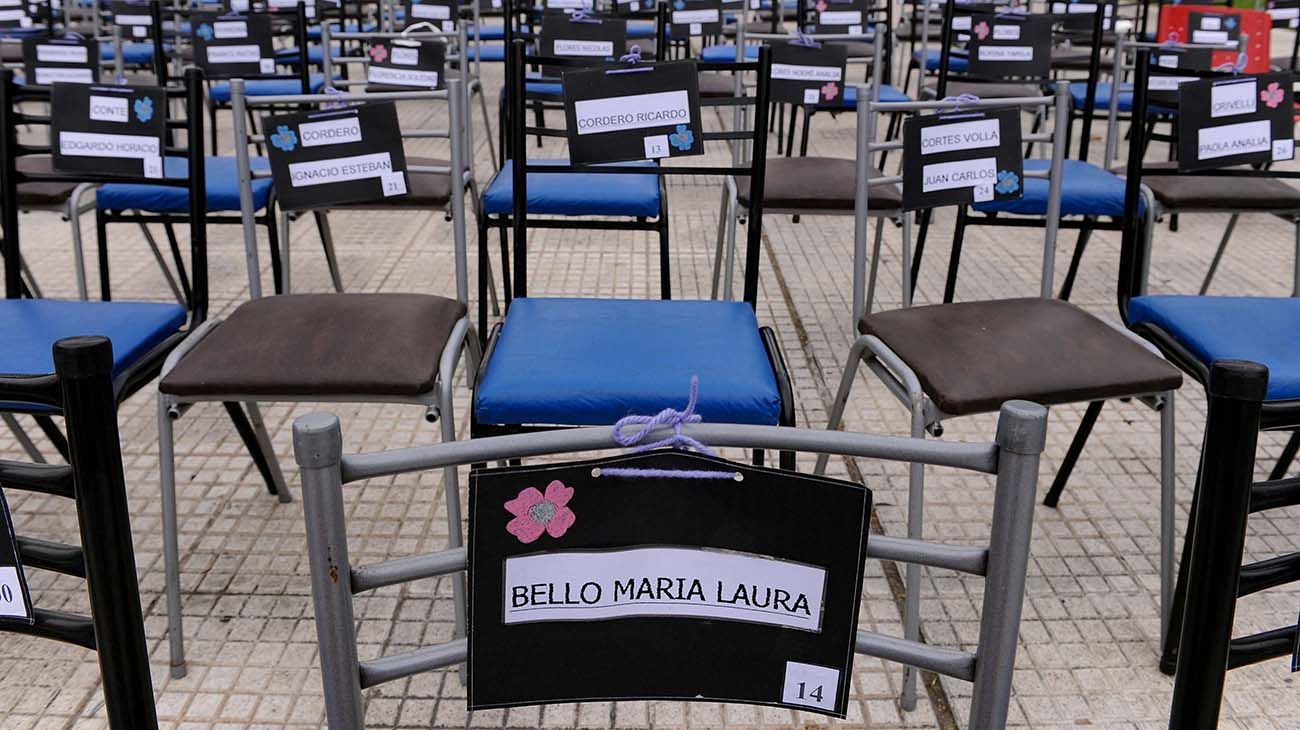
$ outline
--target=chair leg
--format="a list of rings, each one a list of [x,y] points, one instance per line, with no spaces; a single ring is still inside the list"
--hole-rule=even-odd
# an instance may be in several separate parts
[[[669,234],[666,191],[661,191],[661,200],[658,224],[658,232],[660,278],[661,300],[671,300],[671,269],[669,245]]]
[[[920,213],[920,228],[916,242],[911,264],[911,290],[914,296],[919,278],[919,274],[929,226],[933,208],[927,208]]]
[[[99,275],[101,294],[101,300],[106,301],[111,301],[111,289],[109,271],[107,247],[107,223],[102,209],[96,208],[96,240],[99,269]]]
[[[162,525],[164,549],[165,583],[168,634],[170,653],[170,676],[179,679],[186,675],[179,567],[178,526],[176,496],[173,425],[168,400],[160,395],[158,419]]]
[[[188,276],[173,225],[168,221],[163,224],[170,251],[172,255],[179,283],[187,306],[191,297],[191,289]]]
[[[909,562],[905,568],[904,639],[920,642],[920,607],[921,565]],[[909,466],[909,489],[907,523],[907,532],[909,539],[923,539],[924,465],[913,461]],[[900,705],[903,710],[910,711],[916,709],[918,669],[905,664]],[[914,401],[910,405],[912,413],[911,437],[924,440],[926,433],[923,402]]]
[[[836,430],[840,428],[843,416],[859,365],[863,362],[863,355],[866,350],[866,344],[863,338],[858,338],[851,348],[840,381],[836,395],[828,415],[827,430]],[[825,473],[829,458],[829,454],[821,453],[817,455],[814,467],[814,474],[821,475]]]
[[[457,466],[451,465],[444,468],[444,486],[447,512],[448,548],[458,548],[464,544],[463,538]],[[456,441],[452,387],[455,372],[440,372],[440,384],[441,436],[444,444]],[[450,575],[452,582],[454,620],[453,637],[458,638],[467,636],[467,599],[466,572],[459,571]]]
[[[1298,451],[1300,451],[1300,430],[1292,431],[1291,436],[1280,455],[1269,476],[1269,480],[1277,480],[1285,478],[1289,468],[1293,462]]]
[[[25,255],[20,254],[19,261],[22,276],[25,281],[25,284],[32,294],[33,298],[43,298],[43,296]]]
[[[730,210],[730,192],[728,184],[723,184],[722,191],[720,209],[711,281],[710,300],[717,300],[719,295],[719,288],[722,271],[725,237],[726,239],[726,229],[729,224],[728,217]]]
[[[1071,295],[1083,254],[1090,239],[1092,231],[1092,227],[1085,227],[1080,230],[1064,282],[1060,291],[1059,298],[1067,302]],[[1091,217],[1087,220],[1091,223]]]
[[[12,413],[0,413],[0,418],[10,431],[23,450],[34,463],[48,463],[36,445]]]
[[[1165,643],[1168,633],[1172,596],[1174,589],[1176,522],[1176,492],[1175,473],[1176,425],[1174,403],[1175,391],[1165,392],[1161,412],[1161,487],[1160,520],[1161,524],[1160,551],[1160,608],[1161,646]]]
[[[507,309],[513,298],[509,243],[507,230],[505,226],[498,227],[503,283],[504,299]]]
[[[1207,292],[1220,264],[1238,220],[1239,214],[1235,213],[1231,215],[1222,237],[1211,262],[1199,291],[1199,295],[1204,296]],[[1300,227],[1297,227],[1298,242],[1300,242]]]
[[[954,233],[945,285],[943,303],[951,303],[954,298],[962,250],[964,243],[964,230],[967,218],[967,208],[964,204],[958,207],[957,218],[954,229]],[[924,237],[925,228],[924,223],[921,230]]]
[[[1171,676],[1175,674],[1186,595],[1187,572],[1189,568],[1191,547],[1195,538],[1195,524],[1200,502],[1202,472],[1199,466],[1193,493],[1186,530],[1169,612],[1159,667],[1162,673]]]
[[[88,300],[88,293],[85,266],[84,248],[80,223],[80,198],[82,187],[78,187],[69,198],[65,214],[70,222],[75,276],[76,274],[79,299],[83,301]]]
[[[345,292],[336,256],[334,244],[326,212],[318,210],[313,212],[317,225],[324,253],[335,292],[340,293]]]
[[[65,461],[69,461],[70,457],[69,445],[66,437],[62,430],[55,423],[51,417],[43,415],[33,415],[33,419],[46,437],[51,443],[59,454]]]
[[[284,259],[281,251],[276,214],[273,208],[268,205],[265,215],[268,242],[269,256],[272,265],[273,289],[277,295],[286,293],[287,281],[286,267],[287,263]]]
[[[278,240],[280,253],[278,257],[281,269],[277,289],[280,293],[287,294],[292,291],[291,286],[292,277],[291,272],[291,214],[287,211],[281,210],[278,216],[279,224],[274,236]],[[275,265],[274,246],[272,246],[272,259],[273,270]]]
[[[292,494],[288,487],[274,450],[274,448],[257,403],[253,401],[246,401],[244,405],[261,453],[266,457],[274,483],[268,483],[268,490],[273,492],[281,503],[288,503],[292,501]]]
[[[884,218],[879,218],[877,222],[867,283],[867,289],[864,307],[864,314],[870,314],[873,309],[880,256],[882,247]]]
[[[209,101],[208,106],[209,130],[211,155],[217,156],[218,142],[217,113],[217,107]]]
[[[793,156],[794,143],[796,128],[796,121],[799,117],[800,105],[790,104],[790,121],[785,150],[786,157]],[[808,117],[805,111],[805,120]]]
[[[488,108],[485,95],[480,86],[477,92],[479,97],[481,113],[484,121],[484,129],[487,130],[485,137],[489,147],[490,157],[493,165],[493,169],[499,169],[496,147],[493,141],[492,130]]]
[[[488,253],[488,231],[482,216],[478,216],[477,227],[477,260],[478,274],[477,278],[478,292],[477,308],[479,329],[478,334],[478,339],[480,346],[486,346],[486,338],[489,330],[487,309],[488,291],[488,275],[490,271],[490,259]]]
[[[184,305],[187,300],[183,289],[179,286],[168,265],[157,242],[148,226],[143,222],[138,222],[140,230],[161,273],[177,301]],[[106,255],[101,255],[101,261],[106,261]]]
[[[1054,508],[1058,506],[1060,496],[1085,445],[1106,401],[1090,401],[1078,429],[1068,449],[1062,464],[1043,502],[1045,506]]]
[[[265,452],[255,430],[239,402],[228,401],[223,403],[226,410],[237,430],[266,485],[269,493],[279,496],[278,488],[283,481],[282,476],[278,476],[278,463],[273,468],[274,454]]]

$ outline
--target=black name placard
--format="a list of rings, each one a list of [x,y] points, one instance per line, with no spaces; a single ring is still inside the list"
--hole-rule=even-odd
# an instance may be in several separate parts
[[[677,61],[654,64],[634,64],[626,68],[577,70],[565,72],[562,79],[570,160],[586,164],[703,154],[703,146],[697,69],[694,61]]]
[[[90,84],[97,83],[100,59],[98,41],[92,38],[63,36],[59,37],[35,37],[23,39],[22,45],[25,80],[29,84],[39,86],[49,86],[56,82]]]
[[[423,22],[430,23],[444,32],[452,32],[456,29],[458,4],[455,0],[407,0],[405,7],[405,17],[407,26]]]
[[[1239,17],[1235,14],[1227,13],[1199,12],[1193,11],[1188,13],[1188,24],[1191,43],[1218,44],[1235,42],[1240,39],[1241,33]]]
[[[1019,112],[1014,109],[910,117],[904,124],[903,205],[906,210],[985,201],[1017,199],[1023,196],[1024,176]]]
[[[17,541],[8,504],[2,489],[0,491],[0,528],[3,532],[0,536],[0,623],[27,625],[34,625],[34,616],[29,589],[18,551]]]
[[[669,32],[675,38],[682,38],[706,35],[717,35],[721,33],[722,23],[722,4],[720,0],[672,0]]]
[[[590,66],[605,66],[606,62],[616,60],[626,53],[627,41],[626,20],[618,18],[595,18],[559,13],[548,13],[543,16],[540,41],[541,55],[568,58],[589,62]],[[575,67],[569,66],[559,67],[552,65],[543,67],[543,73],[548,76],[556,76]]]
[[[135,2],[128,0],[114,0],[110,6],[113,16],[113,24],[121,27],[126,38],[136,40],[144,40],[152,37],[153,20],[151,6],[146,2]]]
[[[1294,159],[1294,110],[1290,74],[1272,73],[1260,75],[1189,81],[1178,87],[1178,158],[1180,171],[1192,171],[1247,164],[1258,164]]]
[[[36,18],[32,5],[25,0],[1,0],[0,5],[0,29],[31,28],[35,24]]]
[[[276,195],[282,207],[291,210],[372,201],[407,193],[406,164],[396,107],[393,102],[382,102],[341,109],[263,117],[263,127],[267,134],[268,152]]]
[[[1085,2],[1078,0],[1070,0],[1066,2],[1053,1],[1050,5],[1050,11],[1054,14],[1067,16],[1060,22],[1063,28],[1076,31],[1091,31],[1094,26],[1095,16],[1099,9],[1103,13],[1102,26],[1103,31],[1112,31],[1117,5],[1117,0],[1106,0],[1102,2]]]
[[[657,699],[734,702],[781,706],[844,717],[849,693],[871,494],[859,485],[798,473],[753,467],[692,453],[660,451],[574,463],[476,471],[470,476],[468,709],[596,700]],[[709,473],[714,478],[683,478],[662,473],[684,470]],[[661,470],[635,477],[618,470]]]
[[[445,87],[445,70],[446,44],[440,40],[391,39],[386,41],[375,41],[368,50],[370,61],[367,68],[367,82],[376,90],[420,88],[425,89],[440,89]]]
[[[968,46],[968,71],[970,75],[994,79],[1013,77],[1046,78],[1050,73],[1053,17],[1015,13],[980,13],[971,13]]]
[[[51,141],[53,165],[56,170],[105,172],[138,177],[163,178],[165,94],[157,87],[104,86],[69,83],[54,83],[51,92]]]
[[[656,0],[615,0],[613,7],[614,15],[623,16],[639,13],[648,13],[654,11],[657,6]]]
[[[869,7],[869,0],[805,0],[804,25],[807,33],[837,33],[858,34],[863,33]]]
[[[538,5],[545,11],[555,11],[562,12],[567,14],[581,11],[585,13],[591,11],[593,8],[592,0],[539,0]]]
[[[843,98],[847,50],[843,45],[823,43],[810,45],[794,42],[772,43],[772,66],[770,92],[773,101],[781,103],[804,104],[817,104],[837,101]]]
[[[215,13],[194,14],[191,20],[191,29],[195,64],[204,71],[205,77],[218,79],[245,78],[276,74],[275,53],[272,43],[272,20],[267,14],[223,15]]]

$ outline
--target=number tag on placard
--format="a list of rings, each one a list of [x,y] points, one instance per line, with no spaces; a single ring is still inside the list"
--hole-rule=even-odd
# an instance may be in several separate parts
[[[1178,159],[1180,171],[1190,171],[1294,159],[1294,133],[1291,76],[1285,72],[1259,75],[1189,81],[1178,87]]]
[[[562,13],[548,13],[543,16],[541,34],[541,55],[568,58],[588,62],[590,67],[602,67],[626,54],[627,40],[626,20],[621,19],[587,19],[576,21]],[[542,71],[545,76],[558,76],[575,68],[571,66],[544,65]]]
[[[405,173],[406,163],[396,108],[394,102],[382,102],[336,110],[263,117],[262,123],[268,139],[268,152],[276,195],[283,209],[292,210],[342,204],[368,202],[406,193]]]
[[[166,102],[163,90],[157,87],[101,86],[69,83],[54,83],[51,92],[51,139],[53,168],[63,171],[109,173],[137,177],[159,178],[163,176],[163,164]]]
[[[788,42],[772,43],[772,66],[770,92],[773,102],[797,104],[823,104],[842,100],[844,91],[844,80],[847,50],[844,45],[824,43],[814,47]]]
[[[368,50],[370,61],[367,68],[367,82],[376,91],[411,88],[440,89],[445,87],[445,68],[446,44],[440,40],[415,40],[394,39],[387,41],[375,41]]]
[[[110,5],[113,15],[112,24],[122,27],[124,36],[131,40],[141,41],[150,38],[153,25],[152,12],[149,3],[136,2],[129,0],[114,0]]]
[[[216,79],[251,78],[275,74],[275,53],[272,43],[271,17],[265,14],[255,14],[235,16],[212,13],[194,14],[191,20],[195,64],[203,70],[206,77]]]
[[[804,474],[750,466],[693,453],[658,451],[573,463],[474,471],[470,476],[468,704],[469,710],[590,700],[667,699],[738,702],[783,706],[844,718],[850,687],[872,493],[861,485]],[[615,475],[618,469],[709,472],[718,478]]]
[[[669,32],[673,38],[684,38],[705,35],[716,35],[721,33],[722,23],[721,0],[671,0],[670,25]]]
[[[59,37],[55,38],[37,38],[24,38],[22,43],[25,80],[30,84],[41,86],[49,86],[57,82],[91,84],[97,82],[100,58],[98,42],[92,38]]]
[[[947,205],[1018,199],[1023,196],[1024,179],[1020,119],[1015,108],[983,112],[925,116],[909,118],[904,124],[903,207],[909,210]]]
[[[678,61],[658,64],[635,64],[626,68],[567,71],[562,78],[570,159],[575,163],[587,164],[703,154],[703,146],[697,68],[694,61]]]
[[[17,541],[8,504],[2,489],[0,489],[0,518],[4,535],[0,535],[0,623],[16,623],[26,625],[34,625],[34,615],[28,585],[18,551]]]
[[[614,14],[618,16],[625,16],[637,13],[648,12],[653,11],[656,7],[656,0],[616,0],[614,7]]]
[[[968,47],[969,74],[991,78],[1023,77],[1034,78],[1046,78],[1050,73],[1053,17],[1005,13],[973,13],[970,17],[971,24]]]
[[[456,16],[458,7],[454,0],[407,0],[405,8],[407,25],[425,22],[431,23],[445,32],[449,33],[455,31],[457,20]]]
[[[863,32],[869,7],[868,0],[805,0],[805,31],[811,33],[840,33],[859,34]]]

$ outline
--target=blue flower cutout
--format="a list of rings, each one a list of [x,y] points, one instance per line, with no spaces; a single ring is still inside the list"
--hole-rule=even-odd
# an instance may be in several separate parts
[[[679,124],[673,134],[669,135],[669,142],[680,151],[687,151],[694,145],[694,136],[692,131],[684,124]]]
[[[213,27],[208,23],[202,23],[196,28],[195,35],[206,42],[212,40],[214,33]]]
[[[673,5],[676,10],[685,10],[685,4],[684,0],[675,0]]]
[[[1229,30],[1233,29],[1237,27],[1238,23],[1237,19],[1234,17],[1228,17],[1223,21],[1223,25]]]
[[[298,138],[295,132],[286,125],[278,125],[276,132],[271,135],[270,140],[272,146],[285,152],[290,152],[297,146]]]
[[[139,123],[146,123],[151,120],[154,114],[153,102],[151,98],[145,97],[134,100],[133,110]]]
[[[1002,194],[1014,193],[1020,190],[1020,181],[1017,174],[1008,170],[1003,170],[998,172],[997,177],[997,183],[995,187],[995,191]]]

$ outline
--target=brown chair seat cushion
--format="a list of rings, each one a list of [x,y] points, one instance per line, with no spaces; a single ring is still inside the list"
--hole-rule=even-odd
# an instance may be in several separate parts
[[[901,41],[919,41],[921,37],[921,32],[923,25],[920,21],[904,20],[896,25],[896,38]],[[941,39],[943,30],[941,23],[935,19],[936,13],[931,18],[929,37],[932,42],[937,42]]]
[[[1109,325],[1073,305],[1055,299],[1024,298],[914,307],[867,315],[859,324],[860,333],[878,336],[915,371],[925,392],[944,413],[959,415],[995,411],[1008,399],[1023,399],[1051,405],[1161,392],[1179,387],[1183,378],[1177,369]]]
[[[1087,48],[1073,47],[1075,48],[1060,48],[1052,50],[1051,61],[1052,68],[1066,70],[1089,71],[1091,55],[1091,50]],[[1099,65],[1100,70],[1104,71],[1110,69],[1114,64],[1107,54],[1102,54]]]
[[[407,173],[408,194],[389,197],[363,203],[337,206],[344,209],[379,210],[402,208],[434,209],[444,207],[451,198],[451,175],[422,173]],[[442,166],[450,166],[449,161],[420,157],[406,156],[407,165]]]
[[[731,97],[735,95],[734,82],[734,75],[715,72],[702,72],[698,74],[699,80],[699,90],[701,98],[714,98]]]
[[[59,206],[65,204],[78,183],[61,181],[45,181],[41,182],[22,182],[17,187],[19,206]],[[45,155],[25,155],[17,159],[17,167],[20,171],[30,173],[54,173],[51,156]]]
[[[19,63],[23,62],[22,47],[20,43],[0,43],[0,62],[9,63]]]
[[[980,82],[957,80],[950,80],[946,87],[947,96],[959,96],[967,94],[977,96],[983,99],[1002,99],[1043,96],[1045,92],[1040,85],[1031,83],[997,82]],[[932,96],[936,91],[936,85],[932,83],[925,86],[925,90]]]
[[[1247,210],[1262,211],[1300,210],[1300,189],[1280,179],[1264,177],[1230,177],[1188,174],[1142,176],[1142,181],[1152,192],[1161,205],[1173,210],[1243,211]],[[1177,163],[1154,163],[1147,168],[1173,168]]]
[[[182,396],[246,395],[263,397],[330,396],[413,397],[428,393],[434,387],[439,361],[455,323],[466,315],[466,306],[459,301],[431,295],[390,293],[360,294],[312,294],[271,296],[245,303],[194,348],[160,383],[161,392]]]
[[[846,47],[846,57],[851,59],[862,58],[872,58],[874,55],[874,44],[866,41],[848,40],[842,41],[827,41],[829,43]]]
[[[824,157],[772,157],[767,160],[764,197],[764,205],[778,208],[850,211],[854,210],[856,183],[856,162],[851,159]],[[877,185],[869,189],[869,210],[897,210],[901,205],[901,191],[894,185]],[[747,177],[737,177],[738,195],[741,205],[748,205],[750,182]],[[879,170],[870,169],[869,177],[881,177]]]

